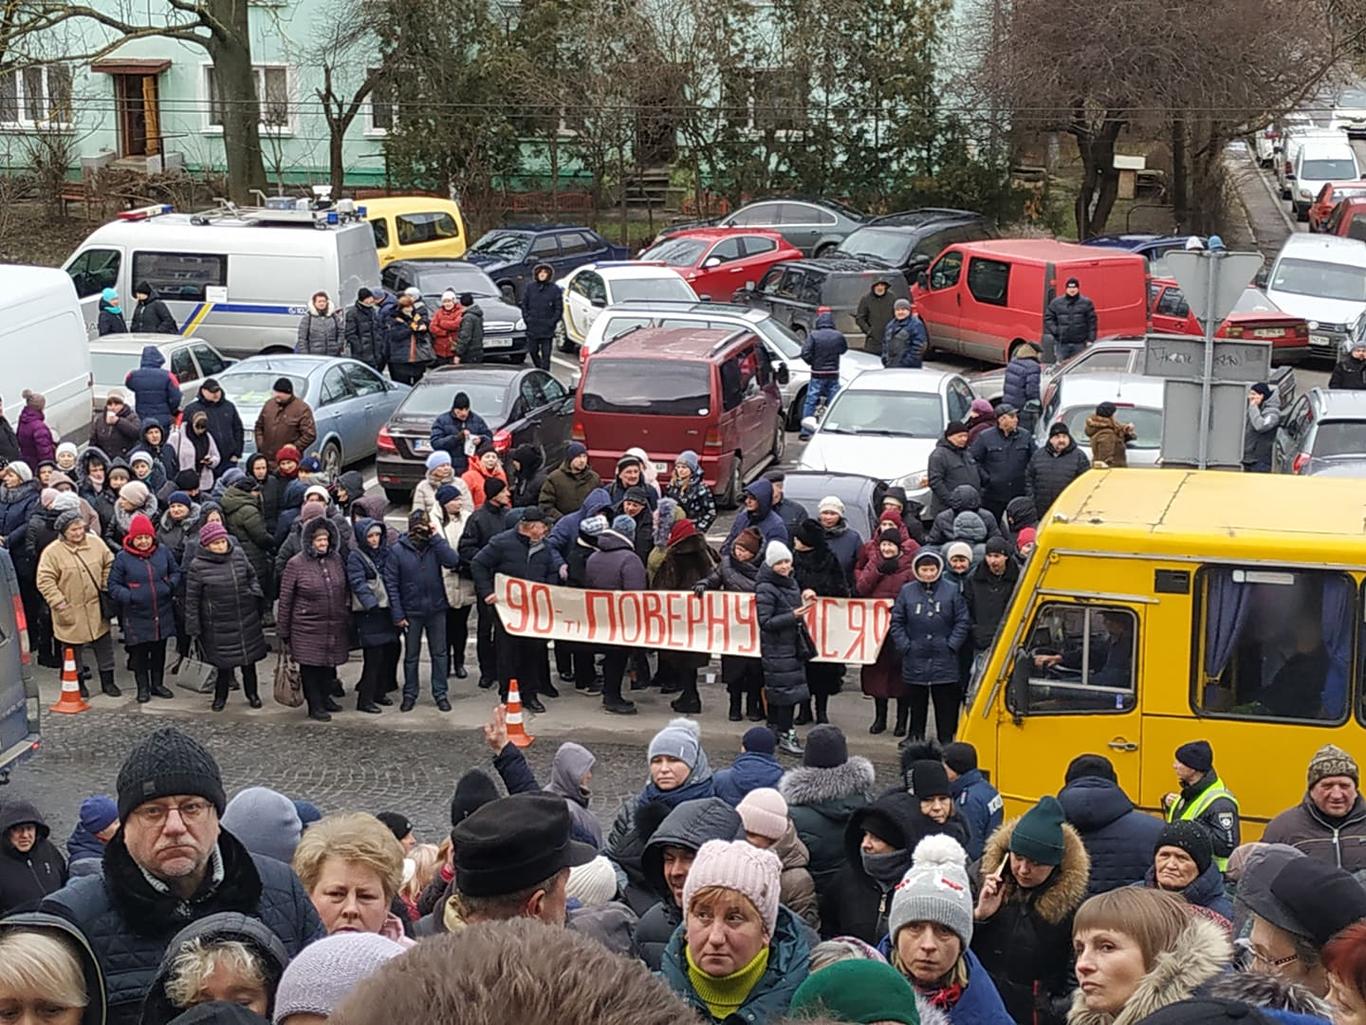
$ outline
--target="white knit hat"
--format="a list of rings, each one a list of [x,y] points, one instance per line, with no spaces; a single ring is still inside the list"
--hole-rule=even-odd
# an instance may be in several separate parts
[[[818,512],[834,511],[843,517],[845,511],[845,506],[841,499],[836,496],[831,495],[821,499],[818,508]]]
[[[765,562],[770,568],[783,561],[793,562],[793,555],[788,546],[781,541],[775,539],[770,541],[765,550]]]
[[[591,907],[605,904],[617,894],[618,882],[615,869],[612,862],[604,855],[599,855],[585,864],[571,867],[566,885],[566,897],[577,899],[582,905]]]
[[[404,947],[394,941],[375,933],[339,933],[325,937],[306,946],[290,963],[281,977],[275,998],[273,1021],[277,1025],[294,1013],[309,1013],[329,1017],[357,984],[380,968],[385,962],[404,953]]]
[[[936,834],[921,840],[914,849],[912,865],[895,888],[888,918],[889,934],[894,946],[898,929],[912,922],[925,921],[938,923],[953,931],[966,949],[972,938],[974,905],[966,868],[967,855],[961,845],[948,835]]]
[[[736,807],[746,831],[778,842],[785,835],[789,824],[787,803],[779,791],[768,786],[749,791]]]
[[[682,905],[685,910],[690,908],[695,894],[708,887],[720,887],[734,890],[749,899],[764,920],[768,937],[774,936],[779,907],[782,864],[772,851],[755,847],[744,841],[709,840],[699,849],[685,882]]]

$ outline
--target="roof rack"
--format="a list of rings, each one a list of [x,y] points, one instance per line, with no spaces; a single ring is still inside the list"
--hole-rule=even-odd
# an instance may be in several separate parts
[[[330,194],[332,187],[325,185],[314,185],[313,198],[282,196],[268,196],[255,189],[262,204],[258,207],[243,207],[225,199],[215,199],[219,206],[211,210],[190,215],[190,224],[203,226],[232,222],[265,226],[306,226],[324,230],[364,220],[366,216],[366,207],[357,205],[353,199],[345,198],[333,201]]]

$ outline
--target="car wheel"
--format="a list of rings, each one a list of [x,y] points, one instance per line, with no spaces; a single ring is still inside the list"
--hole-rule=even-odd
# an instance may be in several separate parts
[[[775,427],[773,445],[771,450],[773,465],[777,466],[782,464],[786,452],[787,436],[784,423],[780,420]]]
[[[516,292],[514,286],[509,282],[501,282],[498,286],[504,302],[512,305],[516,305]]]
[[[820,246],[814,250],[813,256],[817,258],[826,256],[832,253],[837,247],[835,243],[827,243]]]
[[[334,441],[330,441],[324,445],[319,457],[323,471],[329,478],[335,480],[343,468],[341,448]]]
[[[562,321],[556,324],[554,339],[556,347],[563,352],[574,352],[577,347],[568,337]]]
[[[800,422],[806,399],[807,389],[803,387],[795,397],[789,409],[786,419],[786,429],[790,431],[800,431]]]
[[[743,482],[740,456],[737,452],[733,458],[730,476],[725,489],[718,501],[722,509],[731,510],[738,507],[743,487]]]
[[[412,491],[407,489],[385,487],[384,490],[385,497],[390,504],[396,506],[401,506],[410,505],[412,498]]]

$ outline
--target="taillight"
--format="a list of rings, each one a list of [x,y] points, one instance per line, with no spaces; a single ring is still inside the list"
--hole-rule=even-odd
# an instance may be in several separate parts
[[[718,454],[721,448],[721,435],[719,427],[710,427],[706,433],[703,445],[704,449]]]
[[[494,432],[492,439],[492,444],[495,451],[501,454],[507,452],[511,448],[512,440],[512,435],[506,429],[500,429]]]
[[[571,440],[582,444],[586,444],[586,432],[581,422],[574,421],[571,431]]]
[[[12,598],[17,630],[20,642],[20,657],[23,664],[31,664],[31,652],[27,630],[26,614],[20,596],[14,594]]]
[[[1291,467],[1292,473],[1300,475],[1310,462],[1310,456],[1306,453],[1300,453],[1295,456]]]
[[[377,451],[385,453],[397,453],[397,447],[386,425],[380,429],[377,435],[376,443]]]
[[[1292,330],[1293,335],[1298,338],[1307,338],[1309,333],[1307,322],[1302,321],[1295,324]]]

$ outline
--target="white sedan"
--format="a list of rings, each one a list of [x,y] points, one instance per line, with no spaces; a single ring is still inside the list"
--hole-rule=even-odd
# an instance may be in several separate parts
[[[698,301],[698,295],[677,270],[662,264],[633,261],[603,261],[578,267],[558,281],[563,291],[563,338],[560,346],[567,351],[584,343],[590,328],[603,309],[614,303],[653,300]]]

